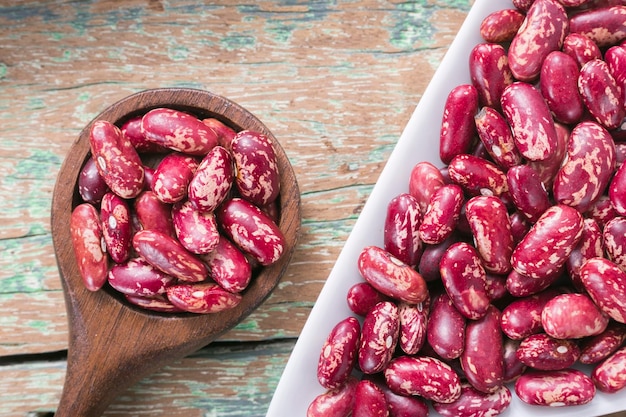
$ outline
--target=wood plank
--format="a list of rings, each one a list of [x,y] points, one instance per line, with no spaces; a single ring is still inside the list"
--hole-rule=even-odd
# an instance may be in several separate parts
[[[150,416],[200,417],[213,415],[226,416],[264,416],[293,344],[292,340],[267,343],[235,345],[225,344],[214,344],[193,355],[171,364],[140,382],[120,395],[103,416],[109,417]],[[41,360],[29,360],[17,363],[0,365],[0,415],[8,417],[22,417],[30,413],[34,415],[44,415],[55,410],[59,400],[65,373],[65,362],[61,357],[49,361]]]

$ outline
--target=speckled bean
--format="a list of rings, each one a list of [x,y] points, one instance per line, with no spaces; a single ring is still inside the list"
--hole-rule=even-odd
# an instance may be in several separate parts
[[[608,65],[604,60],[596,59],[588,62],[581,68],[578,80],[578,86],[579,92],[588,111],[595,119],[600,124],[610,130],[617,128],[622,122],[626,113],[624,106],[624,93],[618,85],[615,79],[611,74]]]
[[[208,314],[215,313],[234,308],[242,301],[242,295],[229,292],[223,289],[217,284],[210,282],[201,282],[199,283],[183,283],[172,285],[167,288],[167,297],[174,305],[185,311],[200,314]]]
[[[187,197],[188,186],[197,168],[199,163],[196,158],[176,152],[172,152],[165,156],[160,162],[156,168],[154,173],[151,187],[155,194],[162,202],[170,204],[183,200]]]
[[[626,273],[619,268],[616,264],[605,258],[594,258],[587,261],[582,267],[580,271],[580,278],[585,289],[598,307],[611,318],[620,323],[626,323]]]
[[[422,220],[422,215],[418,200],[408,193],[401,193],[395,197],[388,203],[383,233],[384,249],[399,260],[408,265],[414,267],[418,264],[422,251],[422,243],[418,233]]]
[[[480,106],[485,106],[500,110],[500,99],[504,89],[513,82],[513,76],[509,67],[507,53],[505,49],[502,45],[494,43],[479,43],[471,50],[469,58],[469,67],[470,79],[478,94],[479,102]]]
[[[619,267],[626,272],[626,217],[619,216],[609,221],[605,226],[602,232],[602,238],[607,256],[611,260]]]
[[[225,235],[242,250],[251,255],[262,265],[269,265],[274,263],[281,257],[285,250],[285,237],[276,224],[259,208],[246,200],[239,198],[233,198],[224,203],[216,213],[216,218]]]
[[[549,288],[539,293],[516,299],[515,299],[502,310],[501,321],[501,328],[506,336],[514,340],[521,340],[533,334],[539,333],[543,330],[541,320],[541,313],[546,303],[559,294],[558,290]]]
[[[132,243],[135,250],[139,255],[156,268],[183,281],[192,282],[197,282],[205,280],[208,275],[208,270],[205,264],[196,257],[190,253],[174,238],[157,231],[151,230],[143,230],[136,233],[133,237]]]
[[[429,162],[425,161],[421,161],[414,165],[411,171],[409,181],[409,193],[418,200],[420,207],[421,213],[425,213],[431,198],[435,191],[440,187],[444,185],[445,181],[441,171],[436,166]]]
[[[527,159],[531,161],[542,161],[549,160],[557,151],[558,140],[554,120],[547,104],[540,92],[531,84],[517,81],[507,87],[502,94],[501,101],[503,113],[511,127],[515,143],[520,153]]]
[[[519,377],[515,384],[515,392],[521,400],[531,405],[548,406],[554,407],[580,405],[588,403],[594,398],[596,390],[593,382],[590,377],[581,371],[574,369],[564,369],[566,370],[548,371],[529,371]]]
[[[441,403],[433,403],[433,407],[437,413],[445,417],[489,417],[501,414],[510,404],[512,399],[512,395],[509,389],[504,385],[500,387],[493,393],[484,393],[477,390],[467,383],[463,383],[460,396],[456,401],[447,404]]]
[[[252,278],[252,267],[246,256],[231,242],[226,237],[220,236],[217,245],[211,252],[200,256],[201,260],[208,266],[209,272],[209,277],[217,283],[223,288],[230,292],[239,293],[246,289]]]
[[[409,266],[403,263],[384,250],[375,246],[367,246],[360,253],[357,264],[360,275],[376,289],[387,296],[402,301],[415,304],[424,301],[429,293],[425,282],[419,273]]]
[[[482,158],[469,154],[464,154],[455,156],[448,166],[448,173],[451,181],[459,185],[469,194],[473,196],[478,195],[491,195],[500,196],[508,191],[508,187],[505,174],[497,165]]]
[[[485,315],[487,311],[491,301],[487,292],[485,278],[486,274],[477,250],[471,245],[465,242],[458,242],[449,247],[440,261],[441,278],[445,288],[456,308],[468,319],[475,320]]]
[[[583,66],[587,62],[594,59],[602,59],[602,53],[596,43],[586,36],[579,33],[569,33],[565,38],[563,44],[562,51],[572,57],[577,63],[579,68]]]
[[[102,234],[102,228],[98,212],[94,206],[89,203],[82,203],[75,207],[72,211],[70,219],[70,232],[74,251],[80,275],[86,288],[91,291],[96,291],[102,287],[106,281],[108,268],[108,259],[106,255]]]
[[[129,260],[121,264],[115,265],[108,271],[108,283],[116,290],[124,294],[147,297],[151,297],[160,294],[164,294],[169,286],[175,282],[175,277],[164,273],[153,266],[143,259],[138,257]]]
[[[592,40],[601,48],[608,47],[617,44],[626,38],[626,6],[622,5],[618,5],[610,7],[591,9],[587,11],[577,14],[570,19],[570,32],[582,34]]]
[[[237,133],[231,143],[231,150],[236,169],[235,185],[241,196],[256,205],[263,206],[275,200],[280,192],[280,175],[275,151],[269,137],[259,132],[245,130]]]
[[[319,357],[317,369],[317,377],[321,386],[330,389],[335,389],[339,388],[346,383],[354,367],[356,361],[360,338],[360,323],[355,317],[348,317],[335,325],[324,342]]]
[[[496,164],[504,170],[506,170],[521,163],[522,159],[521,155],[516,147],[510,127],[503,115],[492,107],[483,107],[475,118],[475,122],[478,135],[487,152]]]
[[[543,213],[550,207],[551,203],[550,198],[539,176],[535,170],[528,165],[518,165],[511,168],[507,171],[507,178],[509,193],[517,209],[532,223],[536,222]]]
[[[474,116],[478,110],[478,93],[475,87],[470,84],[462,84],[453,88],[448,95],[445,103],[444,108],[440,131],[440,158],[445,164],[449,163],[454,156],[468,152],[475,134]]]
[[[171,215],[172,205],[163,202],[158,198],[154,192],[150,190],[146,190],[139,195],[134,201],[134,212],[139,223],[140,228],[144,230],[152,230],[160,232],[170,236],[175,236],[175,231]]]
[[[120,197],[127,199],[136,197],[142,190],[144,185],[144,171],[142,162],[137,152],[130,142],[122,134],[119,128],[108,121],[98,120],[91,125],[89,139],[91,153],[99,173],[109,188]]]
[[[541,92],[556,120],[567,124],[571,124],[579,121],[584,112],[584,105],[578,89],[578,82],[580,70],[576,61],[569,55],[561,51],[553,51],[547,56],[542,65],[540,76],[540,86]]]
[[[360,370],[367,374],[372,374],[380,372],[388,365],[391,360],[397,344],[399,335],[399,318],[398,307],[392,301],[385,301],[379,303],[365,316],[361,332],[361,336],[358,354],[358,363]]]
[[[583,225],[583,218],[576,209],[559,203],[547,209],[522,240],[515,248],[511,257],[511,262],[514,269],[519,273],[535,279],[551,276],[563,266],[569,255],[577,244],[582,235]]]
[[[461,382],[459,376],[449,365],[438,359],[426,356],[401,356],[392,360],[384,372],[386,383],[393,391],[404,396],[418,395],[428,400],[444,403],[450,403],[458,399],[461,393]]]
[[[187,154],[204,156],[219,142],[216,133],[195,116],[187,113],[172,109],[164,108],[159,108],[148,111],[143,117],[142,120],[141,130],[146,139],[161,146]]]
[[[174,204],[172,208],[172,220],[178,241],[189,251],[196,254],[207,254],[215,249],[220,239],[217,223],[214,213],[200,211],[188,200]]]
[[[580,355],[580,350],[575,341],[568,339],[556,339],[544,333],[537,333],[529,336],[521,341],[516,354],[519,360],[530,368],[541,370],[559,370],[568,368],[574,364]]]
[[[564,293],[554,297],[545,304],[541,316],[542,327],[547,334],[558,339],[578,339],[599,334],[605,330],[609,322],[609,318],[599,309],[589,296],[583,293]]]
[[[465,334],[465,346],[460,358],[460,363],[468,381],[473,387],[482,392],[489,393],[495,392],[503,385],[504,371],[503,346],[502,342],[503,336],[500,327],[500,311],[491,304],[485,315],[479,319],[468,321]]]
[[[626,347],[622,347],[595,367],[592,372],[591,377],[598,390],[608,393],[614,393],[626,387]]]
[[[578,360],[583,364],[595,364],[607,358],[623,345],[626,340],[626,327],[621,323],[611,322],[605,331],[600,334],[585,340],[581,345],[581,353]]]
[[[429,308],[428,304],[430,300],[428,299],[421,303],[413,304],[402,302],[398,304],[399,314],[400,330],[398,343],[401,349],[407,354],[416,354],[423,346],[426,340],[428,317],[429,319]]]
[[[370,417],[387,417],[389,414],[386,398],[382,390],[372,381],[365,379],[360,381],[357,385],[355,393],[355,402],[352,414],[353,417],[365,416]]]
[[[133,230],[128,202],[110,191],[103,196],[100,207],[100,217],[102,224],[102,232],[104,241],[106,245],[106,251],[114,262],[121,263],[127,260],[130,255],[131,243]]]
[[[494,196],[477,196],[470,199],[466,204],[466,217],[471,230],[475,245],[482,260],[483,265],[486,271],[496,274],[507,274],[511,269],[510,259],[514,244],[507,209],[502,200]]]
[[[188,190],[188,199],[198,210],[209,212],[214,211],[227,197],[231,189],[234,182],[234,169],[233,160],[230,153],[223,146],[216,146],[203,158],[189,183]]]
[[[466,319],[456,308],[448,296],[445,292],[433,298],[431,310],[428,320],[426,336],[430,346],[442,359],[455,359],[459,357],[463,351],[464,347],[465,335]]]
[[[344,385],[336,389],[327,391],[317,396],[307,408],[307,417],[347,417],[351,415],[355,402],[355,397],[356,387],[359,381],[354,377],[350,377]]]
[[[449,237],[454,231],[460,216],[464,200],[464,196],[462,188],[455,184],[448,184],[441,187],[433,194],[427,210],[418,228],[418,239],[427,244],[439,244]],[[410,235],[410,231],[403,234]]]
[[[529,82],[533,80],[539,75],[542,63],[550,52],[560,49],[568,32],[569,20],[567,13],[561,4],[555,0],[535,0],[527,11],[524,22],[511,42],[508,53],[510,69],[518,80]]]

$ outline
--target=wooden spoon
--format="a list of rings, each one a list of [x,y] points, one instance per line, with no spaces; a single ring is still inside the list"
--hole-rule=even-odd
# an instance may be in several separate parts
[[[80,199],[77,190],[77,182],[80,169],[89,157],[89,124],[81,133],[78,139],[71,147],[59,173],[53,194],[51,220],[53,242],[64,292],[69,328],[69,343],[66,379],[56,417],[87,417],[100,416],[119,393],[147,375],[159,369],[169,362],[182,358],[208,344],[241,321],[269,296],[285,271],[292,255],[299,231],[301,218],[299,190],[293,170],[284,152],[270,131],[253,115],[240,106],[224,98],[205,91],[190,89],[158,89],[144,91],[130,96],[112,105],[96,117],[119,125],[129,118],[157,107],[167,107],[189,112],[201,118],[215,117],[237,131],[247,129],[259,131],[270,137],[274,142],[281,174],[280,213],[279,226],[287,240],[286,252],[278,262],[259,271],[245,291],[242,302],[234,309],[207,315],[157,313],[139,309],[127,303],[111,289],[104,288],[94,293],[86,289],[79,274],[72,246],[69,227],[71,211]]]

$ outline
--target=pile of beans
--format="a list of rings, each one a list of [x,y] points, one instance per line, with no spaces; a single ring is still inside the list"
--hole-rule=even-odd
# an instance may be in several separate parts
[[[237,306],[256,269],[276,262],[284,253],[285,239],[277,225],[279,208],[276,201],[280,191],[280,173],[272,143],[266,135],[248,130],[237,132],[215,118],[200,119],[192,114],[168,108],[157,108],[126,121],[119,127],[107,121],[97,120],[91,125],[89,138],[91,154],[81,171],[78,181],[78,193],[82,200],[72,211],[70,229],[80,274],[87,289],[96,291],[107,285],[134,305],[158,312],[214,313]]]
[[[626,23],[626,2],[610,0],[514,0],[515,9],[495,11],[484,19],[479,29],[484,41],[471,50],[469,62],[470,83],[453,87],[446,100],[440,132],[440,156],[443,168],[421,161],[412,168],[408,190],[388,202],[382,247],[363,247],[357,265],[363,280],[349,289],[346,301],[355,315],[337,323],[322,346],[317,369],[318,382],[327,390],[308,405],[308,417],[427,416],[430,404],[440,415],[459,417],[497,416],[511,404],[513,393],[528,404],[543,406],[571,406],[590,403],[598,391],[613,393],[626,386],[626,163],[626,139],[622,127],[626,114]]]

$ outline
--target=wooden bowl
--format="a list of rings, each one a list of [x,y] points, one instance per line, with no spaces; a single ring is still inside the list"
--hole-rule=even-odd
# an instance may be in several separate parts
[[[280,220],[279,227],[286,237],[285,253],[275,264],[261,268],[243,294],[243,300],[237,307],[220,313],[203,315],[157,313],[135,307],[128,303],[113,290],[90,291],[86,289],[79,274],[71,240],[69,224],[72,209],[81,201],[77,189],[79,171],[90,156],[89,132],[92,122],[84,128],[70,149],[58,175],[52,201],[51,223],[54,247],[64,292],[69,325],[69,344],[67,373],[61,404],[56,415],[99,415],[120,391],[172,360],[184,357],[209,343],[245,318],[268,297],[283,275],[291,258],[299,232],[301,218],[299,190],[294,172],[284,151],[268,128],[252,114],[234,102],[209,92],[192,89],[167,88],[142,91],[121,100],[107,108],[93,120],[108,120],[119,126],[131,117],[137,116],[157,107],[166,107],[191,113],[200,118],[214,117],[236,131],[247,129],[264,133],[273,141],[281,175],[281,189],[279,199]]]

